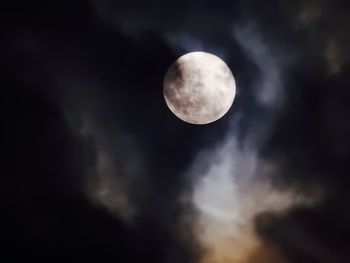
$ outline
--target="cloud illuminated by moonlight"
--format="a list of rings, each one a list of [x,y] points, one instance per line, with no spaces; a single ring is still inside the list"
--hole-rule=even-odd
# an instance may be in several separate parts
[[[310,205],[316,201],[316,197],[306,196],[298,193],[293,189],[282,190],[274,187],[271,178],[278,174],[278,165],[259,156],[259,147],[269,136],[269,131],[273,123],[275,107],[277,100],[283,100],[282,71],[277,61],[252,26],[240,28],[236,28],[234,36],[261,72],[259,79],[253,82],[253,88],[256,92],[256,103],[260,105],[261,109],[269,113],[263,119],[251,117],[251,124],[243,139],[238,137],[240,133],[239,119],[247,117],[245,108],[237,109],[225,139],[216,146],[199,153],[189,172],[189,177],[194,178],[192,202],[199,212],[196,223],[196,236],[206,250],[202,258],[202,263],[242,263],[285,262],[277,249],[270,245],[262,243],[255,231],[255,217],[264,212],[273,212],[280,213],[296,205]]]

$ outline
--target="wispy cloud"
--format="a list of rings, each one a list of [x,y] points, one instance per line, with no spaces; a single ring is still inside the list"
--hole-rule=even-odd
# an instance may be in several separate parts
[[[268,45],[264,43],[262,37],[254,24],[250,24],[245,26],[238,26],[234,27],[234,37],[248,56],[255,64],[259,70],[259,75],[255,77],[254,87],[257,101],[261,103],[265,107],[269,106],[270,107],[280,105],[283,101],[283,92],[281,70],[282,66],[277,59],[277,53],[268,48]]]

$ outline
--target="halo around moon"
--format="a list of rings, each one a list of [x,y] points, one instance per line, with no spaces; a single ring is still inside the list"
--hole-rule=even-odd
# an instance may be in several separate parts
[[[167,105],[174,114],[183,121],[194,124],[207,124],[216,121],[225,115],[231,107],[235,97],[236,91],[236,87],[235,80],[229,68],[223,60],[212,54],[204,52],[191,52],[180,57],[172,64],[165,75],[163,91],[165,100]]]

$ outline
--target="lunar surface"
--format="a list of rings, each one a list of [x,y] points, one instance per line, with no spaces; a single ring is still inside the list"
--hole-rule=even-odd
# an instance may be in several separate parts
[[[163,90],[166,103],[170,109],[177,117],[186,122],[194,124],[207,124],[216,121],[226,114],[232,105],[235,96],[236,90],[235,80],[230,70],[223,60],[212,54],[204,52],[191,52],[180,57],[171,65],[164,79],[164,86]]]

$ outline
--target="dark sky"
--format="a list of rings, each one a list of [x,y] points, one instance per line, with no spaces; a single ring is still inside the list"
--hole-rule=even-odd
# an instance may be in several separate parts
[[[350,171],[350,33],[350,6],[348,1],[315,0],[293,1],[183,1],[122,1],[102,0],[78,1],[9,1],[1,4],[0,42],[1,110],[2,131],[1,142],[0,226],[1,256],[19,259],[102,262],[203,263],[350,263]],[[190,51],[206,51],[223,58],[236,78],[237,94],[232,108],[222,119],[207,125],[192,125],[179,120],[166,106],[163,96],[163,78],[169,66],[180,56]]]

